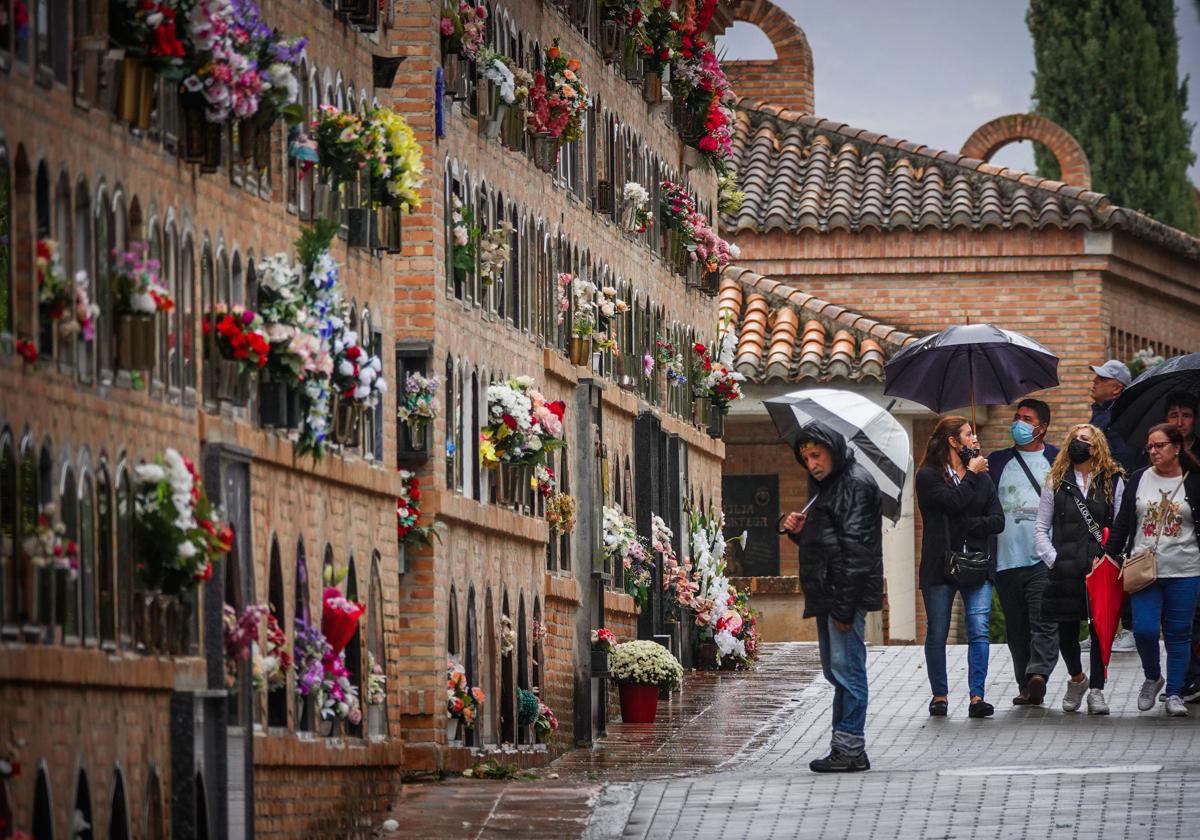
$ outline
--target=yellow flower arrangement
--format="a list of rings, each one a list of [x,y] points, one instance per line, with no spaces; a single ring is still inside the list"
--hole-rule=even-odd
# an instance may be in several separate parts
[[[421,201],[418,192],[422,184],[423,166],[423,152],[411,128],[401,116],[384,107],[378,107],[369,112],[368,121],[370,138],[368,154],[372,177],[383,181],[388,197],[397,204],[403,212],[409,213],[420,207]]]

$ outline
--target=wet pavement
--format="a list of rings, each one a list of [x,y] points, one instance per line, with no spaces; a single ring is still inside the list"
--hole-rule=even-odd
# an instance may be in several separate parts
[[[920,647],[871,648],[868,661],[871,695],[867,735],[871,772],[823,777],[808,772],[807,761],[828,751],[830,689],[820,677],[814,644],[768,644],[754,672],[687,674],[684,691],[661,710],[655,725],[609,727],[609,736],[591,750],[575,750],[541,772],[537,781],[487,782],[462,779],[442,784],[408,786],[397,814],[403,837],[670,838],[1000,838],[1184,837],[1200,835],[1200,705],[1187,720],[1166,718],[1161,707],[1139,714],[1134,700],[1142,679],[1136,653],[1114,654],[1106,692],[1113,715],[1098,718],[1060,710],[1066,676],[1059,665],[1043,708],[1012,707],[1013,679],[1006,649],[993,645],[987,691],[998,712],[990,721],[966,718],[966,650],[952,646],[948,659],[952,691],[949,717],[933,720],[926,713],[929,694]]]

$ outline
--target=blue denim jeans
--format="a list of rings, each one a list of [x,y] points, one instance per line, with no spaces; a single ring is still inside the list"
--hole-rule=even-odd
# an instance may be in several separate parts
[[[949,693],[946,660],[946,644],[949,632],[953,602],[956,593],[961,594],[965,610],[968,641],[968,684],[970,695],[982,698],[987,675],[989,652],[989,620],[992,601],[992,583],[985,582],[977,586],[966,588],[955,585],[940,585],[922,588],[922,592],[927,619],[927,632],[924,650],[931,689],[934,696],[945,696]]]
[[[832,747],[852,756],[861,755],[865,750],[865,726],[868,697],[868,686],[866,664],[865,625],[866,610],[858,609],[849,631],[838,630],[831,617],[817,617],[817,624],[820,656],[824,677],[834,686]]]
[[[1192,625],[1200,590],[1200,577],[1180,577],[1176,578],[1160,578],[1144,589],[1131,595],[1134,637],[1146,680],[1157,680],[1162,674],[1160,665],[1159,632],[1161,627],[1167,654],[1166,695],[1179,695],[1182,691],[1190,660],[1191,650]]]

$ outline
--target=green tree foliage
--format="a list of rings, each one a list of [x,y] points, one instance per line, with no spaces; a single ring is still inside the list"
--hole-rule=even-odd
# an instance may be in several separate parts
[[[1116,203],[1141,211],[1162,222],[1196,233],[1200,222],[1186,170],[1196,157],[1189,149],[1192,125],[1183,118],[1187,107],[1186,79],[1178,80],[1179,53],[1174,0],[1031,0],[1026,18],[1034,43],[1035,61],[1034,110],[1068,130],[1082,144],[1091,164],[1093,189],[1108,194]],[[1046,177],[1059,177],[1059,168],[1053,156],[1040,146],[1035,149],[1038,172]]]

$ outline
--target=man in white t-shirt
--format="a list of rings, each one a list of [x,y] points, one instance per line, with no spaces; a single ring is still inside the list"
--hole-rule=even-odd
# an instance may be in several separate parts
[[[1024,399],[1017,405],[1011,428],[1014,446],[988,454],[989,472],[996,486],[1005,517],[1005,529],[996,537],[993,549],[997,565],[996,591],[1004,614],[1006,635],[1019,691],[1012,701],[1014,705],[1041,705],[1045,696],[1047,679],[1058,659],[1058,628],[1056,623],[1042,621],[1040,616],[1042,597],[1048,577],[1048,568],[1039,559],[1034,548],[1034,529],[1042,486],[1058,451],[1043,442],[1052,416],[1049,406],[1039,399]]]

